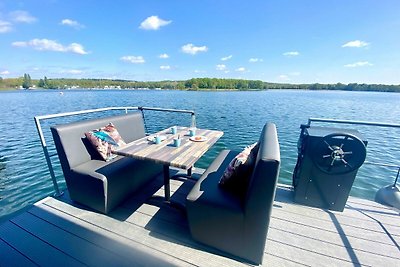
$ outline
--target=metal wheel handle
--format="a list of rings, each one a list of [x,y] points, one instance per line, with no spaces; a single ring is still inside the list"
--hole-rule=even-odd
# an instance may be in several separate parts
[[[332,174],[343,174],[351,172],[359,168],[363,163],[366,157],[366,148],[364,142],[354,135],[345,133],[334,133],[325,136],[317,145],[313,158],[314,163],[318,169],[325,173]]]

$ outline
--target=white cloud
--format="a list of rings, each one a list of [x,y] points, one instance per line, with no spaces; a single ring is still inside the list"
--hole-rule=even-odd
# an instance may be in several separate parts
[[[356,62],[351,64],[347,64],[343,66],[345,67],[352,68],[358,67],[373,66],[373,64],[372,64],[367,61],[359,61],[361,62]]]
[[[244,72],[247,70],[243,67],[240,67],[238,68],[234,71],[240,72]]]
[[[31,40],[26,42],[22,41],[12,43],[12,46],[19,47],[31,47],[35,49],[35,50],[44,51],[66,52],[70,52],[83,55],[88,53],[81,44],[76,43],[72,43],[66,46],[56,42],[57,41],[45,39],[33,39]]]
[[[12,21],[22,23],[33,23],[37,21],[38,20],[27,12],[27,11],[18,10],[16,11],[10,12],[10,16]]]
[[[299,72],[293,72],[286,74],[282,74],[278,76],[278,80],[283,81],[281,82],[286,82],[291,81],[293,77],[297,77],[301,75],[301,73]]]
[[[231,55],[221,58],[222,61],[226,61],[232,58],[234,56]]]
[[[84,72],[85,71],[74,69],[70,69],[72,70],[64,70],[60,72],[63,73],[72,74],[74,75],[83,74]]]
[[[9,32],[13,30],[13,23],[9,22],[11,21],[15,23],[32,23],[38,20],[27,12],[21,10],[17,10],[17,11],[10,12],[8,15],[8,19],[9,21],[0,20],[0,33],[5,33]]]
[[[73,43],[71,44],[66,48],[68,52],[69,51],[70,51],[74,53],[80,54],[84,55],[82,54],[87,54],[89,53],[85,51],[83,46],[77,43]]]
[[[202,70],[196,70],[193,72],[198,73],[206,73],[206,71]]]
[[[290,80],[289,76],[282,74],[283,75],[279,75],[278,78],[279,80],[284,81],[289,81]]]
[[[283,53],[283,55],[288,57],[292,57],[300,55],[301,54],[297,51],[291,51]]]
[[[161,19],[157,16],[151,16],[147,18],[140,24],[139,28],[141,29],[148,30],[158,30],[160,27],[165,26],[171,23],[173,21],[168,21]]]
[[[193,44],[189,43],[190,44],[183,45],[181,48],[182,52],[189,54],[195,55],[196,54],[200,52],[204,52],[208,51],[208,50],[207,46],[194,46]]]
[[[226,65],[222,64],[218,64],[217,66],[216,64],[216,70],[222,71],[226,70]]]
[[[140,64],[145,63],[145,61],[143,57],[144,56],[124,56],[120,58],[122,61],[136,64]]]
[[[170,58],[169,57],[169,55],[165,53],[164,54],[160,54],[159,57],[159,58],[164,59]]]
[[[64,19],[59,23],[62,25],[68,26],[72,27],[76,29],[81,29],[85,27],[85,26],[76,21],[69,19]]]
[[[8,75],[11,73],[7,70],[0,72],[0,75]]]
[[[164,70],[169,70],[172,68],[168,65],[163,65],[159,67],[161,68],[159,69]]]
[[[13,41],[12,46],[19,47],[26,47],[28,46],[28,42],[18,41],[15,42],[14,43]]]
[[[12,24],[11,23],[6,21],[0,20],[0,33],[5,33],[9,32],[13,30]]]
[[[351,41],[346,43],[341,46],[344,47],[353,47],[360,48],[369,46],[369,43],[363,41],[357,40],[353,41]]]
[[[249,61],[250,63],[263,62],[263,59],[257,58],[250,58]]]

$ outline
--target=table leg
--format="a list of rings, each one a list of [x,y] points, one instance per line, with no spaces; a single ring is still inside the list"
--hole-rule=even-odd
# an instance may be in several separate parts
[[[165,196],[165,200],[169,202],[170,200],[170,182],[169,169],[169,165],[164,165],[163,167],[164,185]]]
[[[192,177],[192,175],[193,167],[191,167],[187,169],[187,173],[186,175],[184,174],[179,174],[173,175],[173,176],[169,178],[171,179],[176,179],[183,178],[195,181],[197,181],[197,179]]]

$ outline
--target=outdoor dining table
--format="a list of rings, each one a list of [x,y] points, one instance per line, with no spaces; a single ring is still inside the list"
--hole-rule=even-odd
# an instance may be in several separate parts
[[[169,170],[170,166],[187,170],[188,175],[190,176],[192,168],[197,160],[199,160],[208,150],[211,146],[217,142],[219,138],[223,135],[222,131],[203,129],[196,128],[196,135],[191,137],[189,133],[190,127],[185,127],[177,126],[177,130],[175,134],[171,134],[171,128],[166,129],[156,133],[131,142],[120,148],[115,149],[112,153],[119,155],[142,160],[147,160],[162,164],[163,166],[163,170],[165,197],[165,201],[170,201],[170,175]],[[174,139],[178,138],[181,139],[181,144],[177,147],[174,146]],[[162,137],[163,141],[157,144],[154,141],[155,136]]]

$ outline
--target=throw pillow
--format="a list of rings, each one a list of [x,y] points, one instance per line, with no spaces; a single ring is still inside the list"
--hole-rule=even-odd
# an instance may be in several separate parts
[[[98,152],[103,160],[108,161],[116,157],[117,156],[111,153],[114,148],[122,146],[126,144],[119,133],[115,126],[111,122],[109,124],[99,129],[96,129],[85,133],[86,137],[93,146]]]
[[[219,182],[219,184],[222,188],[231,190],[237,193],[242,193],[246,192],[247,188],[248,180],[253,170],[254,164],[258,149],[258,143],[255,143],[249,146],[248,146],[235,157],[229,164],[225,170]]]

